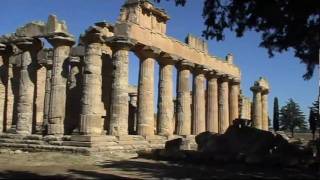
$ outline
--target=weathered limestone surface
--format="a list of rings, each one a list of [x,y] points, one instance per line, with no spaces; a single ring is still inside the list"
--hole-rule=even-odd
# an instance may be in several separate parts
[[[267,131],[269,130],[269,126],[268,121],[269,123],[268,116],[268,96],[267,92],[263,92],[262,95],[262,129]]]
[[[139,135],[148,136],[154,135],[155,130],[154,129],[154,67],[155,59],[147,57],[140,56],[140,70],[139,75],[138,96],[138,125],[137,130]]]
[[[219,132],[219,125],[218,106],[218,79],[217,81],[218,75],[214,72],[210,72],[208,76],[207,95],[207,111],[206,116],[207,114],[206,123],[206,131],[217,133]]]
[[[222,77],[220,80],[219,88],[218,92],[219,98],[219,133],[224,133],[228,127],[229,125],[229,88],[228,81],[229,81],[228,77]]]
[[[176,133],[179,135],[190,135],[191,133],[191,98],[189,84],[190,75],[190,71],[193,65],[187,62],[181,61],[179,65],[178,66],[178,80],[177,84],[178,88],[177,93],[177,116]]]
[[[37,87],[36,94],[36,100],[35,104],[36,108],[36,121],[35,119],[36,125],[36,129],[35,127],[36,132],[40,132],[43,130],[42,125],[43,127],[44,115],[44,111],[45,113],[44,106],[45,95],[46,79],[46,75],[47,71],[45,67],[41,67],[37,70],[36,81],[36,89]]]
[[[100,43],[97,39],[97,42],[91,42],[86,45],[86,51],[83,79],[83,84],[81,104],[80,127],[80,133],[85,135],[90,134],[101,134],[103,130],[103,125],[104,121],[103,117],[106,113],[104,109],[104,105],[102,101],[102,68],[101,70],[102,64],[102,57],[101,40]]]
[[[197,69],[197,67],[196,67],[194,75],[193,90],[193,117],[192,130],[192,134],[196,135],[206,130],[206,123],[205,119],[206,117],[205,112],[206,114],[205,87],[205,80],[206,80],[203,69]]]
[[[252,101],[248,98],[246,97],[242,94],[240,94],[240,117],[241,119],[245,119],[250,120],[251,118],[251,111]]]
[[[5,111],[6,91],[6,68],[4,60],[4,58],[2,58],[6,55],[4,55],[6,47],[5,45],[0,43],[0,133],[2,133],[4,131],[3,126],[5,119]]]
[[[51,85],[52,67],[52,59],[48,60],[47,60],[46,64],[45,62],[46,72],[45,89],[44,103],[44,107],[43,122],[44,129],[46,129],[48,128],[49,118],[50,103]]]
[[[66,110],[66,92],[67,74],[67,70],[65,66],[66,60],[68,59],[70,51],[70,47],[74,44],[73,38],[66,35],[62,36],[58,35],[54,35],[47,38],[50,44],[54,47],[53,60],[53,65],[51,83],[50,106],[49,114],[48,135],[62,135],[64,132],[65,108]]]
[[[6,106],[5,127],[4,126],[5,131],[9,131],[7,130],[11,129],[14,119],[14,112],[16,109],[16,102],[15,100],[17,96],[17,91],[15,86],[17,85],[16,80],[17,82],[17,77],[15,76],[14,75],[13,65],[9,62],[8,61],[7,67],[7,71],[8,75],[7,79],[6,96],[7,94],[6,101]]]
[[[16,132],[19,134],[31,134],[33,129],[32,130],[33,120],[33,116],[35,104],[34,105],[35,94],[36,72],[36,66],[33,54],[36,50],[41,48],[42,45],[41,42],[36,42],[36,39],[31,39],[27,38],[25,39],[19,39],[16,43],[17,47],[22,51],[19,65],[18,66],[20,69],[19,92],[17,107],[17,117]],[[36,48],[36,45],[41,46]]]
[[[258,87],[252,87],[251,89],[253,92],[253,115],[252,119],[253,121],[253,125],[255,128],[262,129],[262,112],[261,93],[261,89]]]
[[[111,104],[111,113],[109,129],[109,135],[128,135],[128,94],[127,90],[128,86],[128,60],[129,62],[128,55],[129,51],[133,44],[130,40],[126,39],[115,39],[113,42],[113,73],[112,93],[111,96],[112,97]]]
[[[229,106],[230,112],[230,126],[233,122],[233,121],[239,118],[239,104],[240,86],[240,80],[236,79],[232,79],[231,83],[230,84],[230,102],[229,101],[230,107]]]
[[[174,118],[174,114],[173,91],[173,76],[172,72],[173,70],[173,66],[174,65],[169,62],[161,62],[161,59],[160,62],[160,67],[159,84],[158,89],[159,87],[158,100],[158,134],[161,135],[169,136],[173,134],[174,128],[173,130]]]

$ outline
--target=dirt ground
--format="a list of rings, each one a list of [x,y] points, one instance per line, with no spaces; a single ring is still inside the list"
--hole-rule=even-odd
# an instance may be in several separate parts
[[[128,154],[120,153],[104,155],[88,156],[47,152],[27,153],[21,153],[13,154],[12,152],[0,153],[0,179],[235,179],[246,179],[250,178],[259,179],[282,179],[286,178],[303,179],[320,179],[316,171],[309,171],[296,169],[292,168],[266,167],[245,166],[240,164],[230,164],[210,166],[186,163],[182,164],[141,158],[137,158],[135,154]]]

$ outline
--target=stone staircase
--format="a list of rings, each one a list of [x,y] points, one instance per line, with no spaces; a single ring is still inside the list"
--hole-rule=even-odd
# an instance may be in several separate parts
[[[114,152],[136,152],[144,150],[159,149],[163,149],[165,146],[165,142],[177,138],[181,138],[181,136],[164,137],[164,136],[150,136],[145,137],[137,135],[130,135],[115,137],[117,136],[86,136],[80,135],[64,136],[60,137],[52,136],[32,135],[24,136],[16,134],[0,134],[0,148],[6,148],[15,150],[18,149],[25,151],[55,151],[73,153],[78,153],[88,155],[95,153]],[[188,148],[195,148],[196,144],[193,137],[183,137],[183,141],[188,143]]]

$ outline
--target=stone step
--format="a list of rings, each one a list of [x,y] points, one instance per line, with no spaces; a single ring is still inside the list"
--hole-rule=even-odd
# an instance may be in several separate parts
[[[143,140],[137,140],[133,141],[127,140],[129,141],[119,141],[118,144],[123,145],[145,145],[143,144],[147,145],[149,144],[147,141]]]
[[[143,136],[139,135],[125,135],[121,136],[117,136],[117,139],[120,141],[144,141],[145,139]]]
[[[82,147],[64,146],[60,146],[44,145],[27,144],[23,144],[5,143],[0,143],[0,147],[10,148],[26,150],[27,151],[35,151],[33,152],[40,151],[52,151],[67,152],[74,153],[89,154],[91,149]]]
[[[113,141],[99,142],[87,142],[71,141],[65,141],[61,143],[63,144],[61,145],[65,146],[69,146],[86,147],[92,147],[107,146],[111,146],[118,145],[118,143]]]
[[[98,142],[102,142],[117,141],[117,138],[114,136],[100,135],[102,136],[94,136],[78,135],[72,135],[70,139],[70,141],[87,142],[94,142],[94,141]]]
[[[44,144],[44,142],[39,140],[34,140],[18,139],[11,139],[1,138],[0,141],[2,143],[9,143],[24,144]]]
[[[17,134],[0,134],[0,138],[3,139],[23,139],[24,136]]]

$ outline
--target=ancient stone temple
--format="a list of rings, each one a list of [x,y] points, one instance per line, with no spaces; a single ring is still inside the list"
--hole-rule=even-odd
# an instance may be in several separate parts
[[[252,101],[240,94],[241,74],[240,70],[234,63],[234,56],[230,53],[223,59],[209,54],[207,42],[188,34],[185,43],[166,35],[168,16],[165,11],[157,8],[147,0],[127,0],[121,9],[119,18],[114,25],[104,22],[97,22],[87,29],[79,38],[78,43],[68,30],[66,23],[51,15],[46,22],[35,21],[18,28],[15,33],[0,37],[0,126],[2,134],[0,138],[0,146],[20,148],[34,148],[50,150],[81,151],[130,150],[151,148],[161,146],[165,140],[176,137],[192,138],[203,131],[223,133],[234,120],[239,118],[252,119],[255,127],[268,131],[268,83],[264,78],[257,81],[251,89],[254,93]],[[129,62],[129,52],[133,52],[140,59],[138,88],[131,86],[128,82]],[[156,62],[160,68],[158,89],[154,89],[155,80],[154,75]],[[159,92],[157,104],[154,98],[155,91]],[[177,77],[173,77],[173,68],[177,69]],[[51,47],[44,47],[45,40]],[[177,89],[172,89],[175,82]]]

